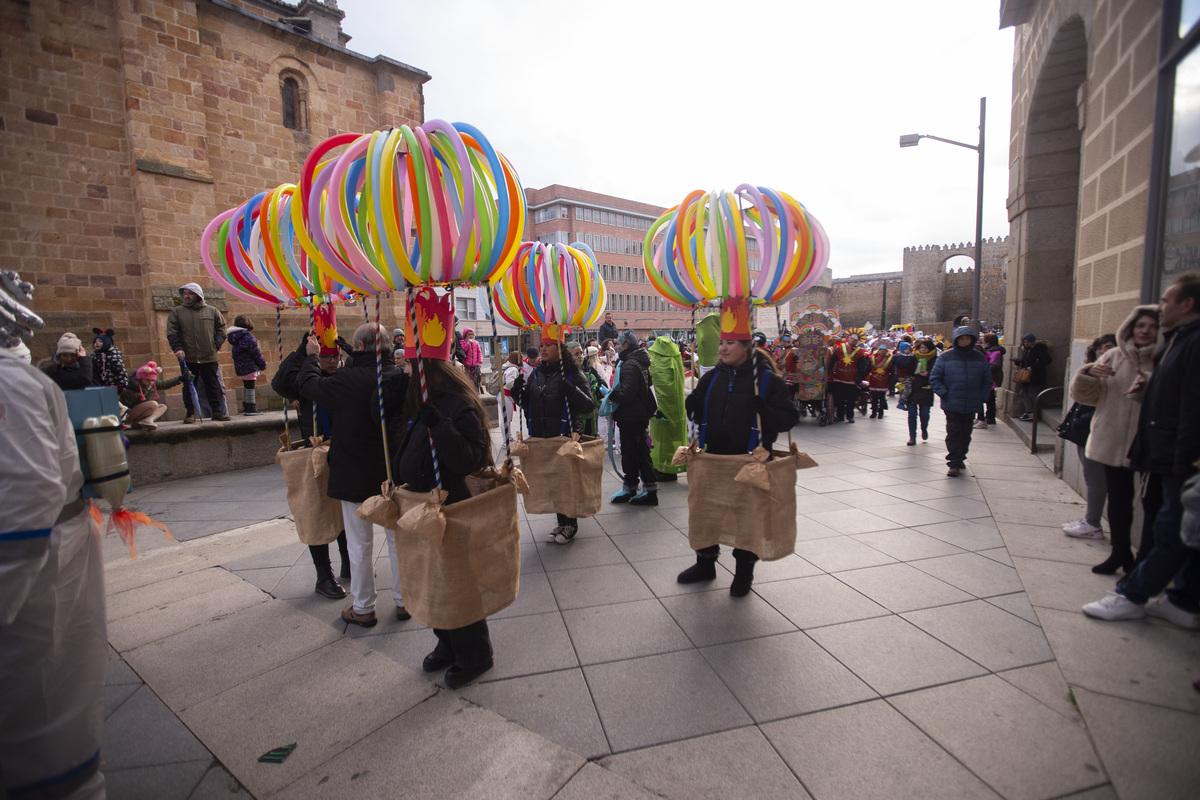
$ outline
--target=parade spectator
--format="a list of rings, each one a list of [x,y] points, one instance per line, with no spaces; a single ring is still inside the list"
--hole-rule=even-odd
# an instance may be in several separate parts
[[[527,378],[538,366],[540,361],[540,348],[530,346],[526,351],[526,356],[521,366],[521,374]]]
[[[918,424],[923,442],[928,440],[928,428],[930,413],[934,398],[934,392],[929,378],[938,357],[937,351],[931,339],[923,338],[917,341],[914,349],[906,343],[901,343],[900,348],[909,347],[911,353],[896,356],[894,362],[897,372],[904,370],[909,372],[904,397],[908,418],[909,439],[906,444],[915,447]]]
[[[230,343],[235,373],[243,383],[243,414],[248,416],[262,414],[256,408],[256,381],[262,371],[266,371],[266,363],[256,338],[252,333],[254,326],[250,319],[242,314],[235,318],[234,325],[227,328],[227,336]]]
[[[189,283],[178,288],[182,303],[173,307],[167,317],[166,330],[167,339],[177,359],[184,363],[188,371],[202,382],[213,420],[226,422],[231,418],[226,414],[224,386],[220,376],[218,352],[225,340],[226,323],[220,311],[205,302],[202,288],[196,283]],[[183,392],[186,414],[184,423],[194,423],[201,414],[201,409],[193,408],[190,392]]]
[[[300,346],[282,360],[271,383],[272,390],[287,401],[292,402],[297,411],[297,419],[304,446],[311,447],[313,437],[323,437],[333,441],[333,426],[330,412],[301,394],[298,383],[300,370],[308,357],[308,334],[301,337]],[[346,597],[346,590],[333,575],[329,544],[308,546],[316,574],[314,592],[329,599],[342,599]],[[338,371],[341,361],[341,353],[338,347],[328,347],[321,343],[318,350],[317,365],[322,376],[332,376]],[[344,580],[352,579],[352,571],[346,532],[342,529],[336,540],[341,560],[340,577]]]
[[[168,411],[167,406],[159,401],[159,391],[164,391],[182,383],[184,377],[160,378],[162,370],[155,362],[151,361],[136,371],[134,381],[119,393],[120,402],[128,408],[125,420],[127,426],[147,430],[157,430],[156,421]]]
[[[1034,333],[1028,333],[1023,337],[1019,356],[1013,359],[1013,363],[1018,367],[1030,369],[1030,380],[1020,384],[1020,394],[1025,412],[1019,417],[1020,421],[1033,421],[1034,402],[1037,395],[1046,384],[1046,367],[1050,364],[1052,359],[1047,341],[1039,340]]]
[[[91,357],[86,355],[81,340],[74,334],[69,332],[63,334],[57,342],[55,356],[44,360],[37,366],[64,391],[78,390],[96,385],[94,381],[94,372]]]
[[[593,400],[598,411],[601,402],[608,393],[609,389],[598,368],[598,350],[590,347],[585,350],[577,344],[572,350],[572,355],[580,366],[592,393]],[[598,436],[598,415],[597,410],[584,416],[584,434],[590,436]]]
[[[530,436],[536,438],[549,438],[583,432],[584,417],[596,409],[585,378],[569,352],[547,333],[555,333],[553,326],[546,326],[541,343],[536,368],[518,378],[512,392],[522,410]],[[578,520],[558,513],[556,526],[547,539],[563,545],[573,540],[578,530]]]
[[[305,360],[300,368],[297,383],[299,395],[316,403],[329,413],[332,430],[336,432],[330,446],[328,496],[341,501],[351,567],[351,603],[342,610],[343,621],[364,627],[372,627],[377,623],[374,572],[374,525],[357,517],[355,513],[362,503],[376,494],[387,477],[386,455],[380,432],[380,398],[376,383],[376,339],[383,333],[374,323],[364,323],[353,334],[350,364],[329,375],[322,370],[318,361],[321,345],[316,336],[308,336]],[[394,364],[389,340],[381,345],[383,385],[382,402],[390,436],[397,440],[402,427],[401,411],[408,379]],[[394,541],[392,535],[384,535],[392,568],[392,591],[397,618],[403,621],[412,617],[404,608]]]
[[[1086,443],[1090,433],[1095,407],[1082,403],[1072,395],[1074,402],[1059,430],[1059,437],[1075,444],[1085,484],[1086,509],[1084,517],[1062,525],[1065,534],[1075,538],[1102,539],[1101,519],[1107,497],[1105,465],[1086,458]],[[1117,346],[1116,335],[1106,334],[1092,341],[1085,354],[1085,365],[1093,364],[1109,350]],[[1147,521],[1147,530],[1152,524],[1152,518]]]
[[[405,346],[405,337],[403,329],[397,328],[392,331],[393,350],[395,354],[402,358]]]
[[[953,345],[936,358],[930,373],[930,383],[934,392],[941,399],[941,407],[946,416],[948,477],[958,477],[965,468],[965,461],[970,445],[973,421],[977,413],[983,406],[988,392],[992,386],[990,370],[986,356],[975,348],[976,334],[968,327],[955,328]]]
[[[102,330],[94,327],[93,352],[91,353],[93,386],[114,386],[120,391],[130,384],[122,352],[114,343],[114,329]]]
[[[461,344],[464,356],[463,364],[467,377],[475,387],[476,394],[480,393],[481,389],[483,356],[481,346],[476,339],[475,331],[469,327],[464,329]]]
[[[599,329],[598,338],[600,342],[609,342],[617,339],[619,335],[619,331],[613,319],[613,314],[610,312],[605,312],[604,320]]]
[[[614,408],[612,419],[618,426],[621,443],[622,469],[624,476],[624,486],[610,498],[612,503],[627,503],[638,506],[656,506],[658,487],[648,441],[648,427],[650,418],[657,412],[657,406],[651,389],[650,358],[632,330],[627,330],[622,334],[618,377],[608,397]]]
[[[687,415],[698,425],[703,426],[705,452],[721,455],[744,454],[760,445],[770,453],[779,434],[789,430],[799,421],[799,413],[790,400],[784,382],[778,375],[773,361],[765,354],[756,350],[747,335],[746,339],[721,338],[718,351],[719,361],[715,368],[704,375],[686,402]],[[719,544],[697,550],[697,562],[677,575],[677,583],[686,584],[715,580]],[[750,591],[758,556],[751,552],[734,548],[733,555],[736,567],[729,594],[735,597],[745,597]]]
[[[497,401],[504,424],[502,431],[507,433],[508,438],[512,438],[512,425],[513,413],[515,405],[512,396],[512,390],[517,378],[521,373],[521,358],[520,353],[514,350],[507,357],[502,366],[502,384],[497,396]]]
[[[433,490],[439,478],[441,488],[447,492],[445,504],[449,505],[471,498],[465,477],[491,463],[487,418],[478,396],[478,388],[442,358],[424,356],[431,348],[423,348],[421,358],[429,400],[423,402],[420,382],[409,382],[403,417],[412,421],[400,442],[393,460],[393,472],[398,482],[415,492],[426,493]],[[453,690],[469,683],[493,667],[493,652],[486,618],[455,629],[434,629],[437,645],[423,660],[423,671],[432,672],[447,669],[443,681]],[[438,470],[435,476],[431,440],[437,453]]]
[[[1160,475],[1163,499],[1154,523],[1154,545],[1146,557],[1102,600],[1086,605],[1082,611],[1089,616],[1106,620],[1136,619],[1148,615],[1161,618],[1187,629],[1200,629],[1200,552],[1185,545],[1181,539],[1182,505],[1181,498],[1183,483],[1197,472],[1196,462],[1200,459],[1200,416],[1196,412],[1196,398],[1200,396],[1200,273],[1190,272],[1179,275],[1164,293],[1158,310],[1165,341],[1155,357],[1153,374],[1144,385],[1140,376],[1129,390],[1136,392],[1144,389],[1137,434],[1129,454],[1131,469]],[[1165,597],[1156,597],[1165,590]]]
[[[985,408],[977,417],[974,427],[978,429],[985,429],[989,425],[995,425],[997,408],[996,388],[1003,385],[1003,364],[1007,349],[1000,345],[998,336],[993,333],[984,333],[983,338],[984,343],[983,351],[988,360],[993,386],[985,402]]]

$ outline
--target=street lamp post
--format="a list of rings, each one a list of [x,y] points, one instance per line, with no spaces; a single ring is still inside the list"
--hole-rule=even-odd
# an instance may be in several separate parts
[[[975,231],[974,258],[975,264],[971,320],[973,329],[978,336],[980,329],[980,300],[982,265],[983,183],[984,177],[986,97],[980,99],[979,139],[977,146],[931,135],[911,134],[900,136],[899,144],[901,148],[917,146],[923,137],[977,151],[978,158],[976,226]]]

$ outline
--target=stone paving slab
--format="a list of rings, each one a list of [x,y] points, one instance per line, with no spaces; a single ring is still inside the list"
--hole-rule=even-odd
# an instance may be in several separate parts
[[[937,797],[1108,797],[1136,790],[1177,754],[1155,748],[1154,724],[1186,732],[1200,713],[1191,691],[1198,637],[1157,622],[1108,624],[1085,619],[1077,609],[1112,585],[1086,568],[1103,544],[1066,538],[1056,526],[1079,515],[1078,500],[1004,429],[976,430],[966,477],[947,479],[936,414],[933,440],[906,449],[904,421],[896,417],[820,429],[801,424],[794,437],[822,463],[798,476],[798,555],[759,565],[750,597],[729,598],[732,560],[723,552],[716,582],[680,586],[674,575],[695,561],[686,545],[687,480],[662,484],[656,510],[606,505],[567,547],[544,541],[554,518],[522,512],[522,593],[490,622],[497,665],[472,686],[451,694],[418,668],[435,640],[420,624],[383,615],[375,629],[348,628],[337,615],[342,604],[311,593],[316,573],[289,520],[278,519],[174,542],[138,539],[143,558],[131,563],[106,540],[114,652],[106,695],[114,719],[149,687],[168,701],[143,713],[172,716],[187,737],[187,780],[172,785],[164,764],[123,762],[111,768],[137,798],[256,796],[475,796],[542,796]],[[156,486],[155,502],[199,503],[239,484],[271,491],[278,477],[264,468],[243,484],[232,474]],[[286,729],[309,743],[292,767],[273,773],[256,762],[260,744]],[[1083,726],[1117,725],[1115,708],[1148,731],[1097,753]],[[382,610],[390,607],[390,572],[381,536],[375,568]],[[279,652],[255,655],[265,641]]]

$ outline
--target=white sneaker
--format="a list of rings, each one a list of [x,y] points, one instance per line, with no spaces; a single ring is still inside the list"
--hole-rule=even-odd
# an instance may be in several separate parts
[[[986,421],[978,420],[973,425],[973,429],[987,429],[987,425]]]
[[[1190,630],[1200,629],[1200,614],[1188,612],[1175,605],[1165,595],[1148,602],[1144,608],[1146,615],[1166,620],[1180,627]]]
[[[1085,615],[1095,618],[1112,621],[1142,619],[1146,614],[1146,608],[1130,600],[1117,592],[1110,592],[1105,598],[1085,605],[1082,610]]]
[[[1069,537],[1085,539],[1101,540],[1105,537],[1102,529],[1092,525],[1084,519],[1080,519],[1062,526],[1064,533]]]
[[[563,526],[557,526],[546,535],[546,542],[556,542],[558,534],[563,533]]]
[[[1065,531],[1077,525],[1078,523],[1087,521],[1083,518],[1081,518],[1064,524],[1060,527]]]

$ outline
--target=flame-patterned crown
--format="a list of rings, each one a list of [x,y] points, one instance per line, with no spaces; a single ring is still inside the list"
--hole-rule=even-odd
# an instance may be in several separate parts
[[[750,326],[750,303],[747,297],[725,297],[722,302],[720,326],[722,339],[747,341],[752,338]]]
[[[450,294],[439,297],[431,287],[421,287],[409,295],[409,301],[416,306],[416,334],[413,330],[413,308],[406,303],[405,326],[405,359],[417,359],[417,344],[419,338],[422,358],[449,361],[453,340],[453,325],[454,315]]]
[[[320,355],[334,355],[340,352],[336,342],[338,336],[335,306],[328,304],[319,304],[314,307],[313,320],[314,332],[320,343]]]
[[[571,333],[571,327],[554,323],[542,325],[541,332],[541,337],[543,341],[547,340],[560,342],[565,340],[565,337]]]

